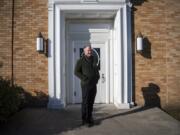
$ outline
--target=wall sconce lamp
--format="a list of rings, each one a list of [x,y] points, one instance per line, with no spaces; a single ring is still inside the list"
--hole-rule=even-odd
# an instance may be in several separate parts
[[[37,52],[44,54],[46,56],[48,56],[48,40],[43,37],[41,32],[39,32],[36,40],[36,48]]]
[[[143,51],[143,37],[140,31],[137,36],[137,37],[136,41],[137,39],[136,44],[136,50],[138,53],[142,53]]]

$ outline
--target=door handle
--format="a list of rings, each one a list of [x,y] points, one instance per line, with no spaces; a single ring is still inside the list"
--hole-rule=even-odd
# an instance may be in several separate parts
[[[105,81],[105,76],[106,75],[102,74],[102,83],[106,82]]]

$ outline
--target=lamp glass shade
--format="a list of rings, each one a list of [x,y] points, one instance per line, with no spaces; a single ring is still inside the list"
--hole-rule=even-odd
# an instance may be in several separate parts
[[[143,49],[143,38],[141,37],[137,37],[137,51],[142,51]]]
[[[41,37],[37,37],[37,44],[36,48],[38,52],[42,52],[44,48],[43,47],[43,38]]]

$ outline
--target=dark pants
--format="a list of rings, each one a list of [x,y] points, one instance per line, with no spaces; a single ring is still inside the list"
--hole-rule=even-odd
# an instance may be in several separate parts
[[[82,120],[88,122],[90,122],[92,118],[93,106],[97,90],[96,85],[92,86],[94,87],[90,86],[92,87],[85,86],[81,86],[82,88],[82,109],[81,107],[82,111]]]

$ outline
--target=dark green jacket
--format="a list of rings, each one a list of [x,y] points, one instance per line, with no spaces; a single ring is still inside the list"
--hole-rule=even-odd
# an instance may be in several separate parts
[[[75,68],[74,73],[81,81],[81,85],[83,86],[87,85],[88,86],[96,85],[99,79],[99,70],[97,65],[95,64],[97,63],[92,55],[90,59],[89,57],[89,59],[84,56],[82,56],[77,62]]]

